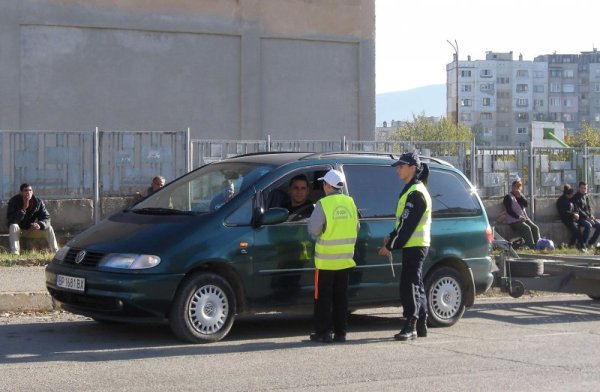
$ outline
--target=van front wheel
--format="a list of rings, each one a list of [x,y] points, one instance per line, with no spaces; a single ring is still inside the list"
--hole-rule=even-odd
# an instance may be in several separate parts
[[[435,270],[427,279],[425,283],[428,308],[428,316],[429,324],[433,327],[445,327],[453,325],[461,318],[465,310],[465,306],[466,286],[460,273],[453,268],[449,267],[442,267]]]
[[[177,293],[169,312],[169,321],[172,331],[179,339],[194,343],[205,343],[219,341],[227,335],[233,323],[236,311],[236,303],[233,290],[227,281],[220,276],[212,273],[198,273],[187,278],[182,284]]]

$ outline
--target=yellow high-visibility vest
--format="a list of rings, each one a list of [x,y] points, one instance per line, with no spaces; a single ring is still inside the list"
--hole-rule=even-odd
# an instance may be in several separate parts
[[[341,194],[336,194],[321,198],[320,202],[326,218],[326,226],[325,230],[318,238],[315,247],[315,268],[325,270],[339,270],[354,267],[356,264],[353,259],[355,243],[357,238],[357,227],[358,223],[357,210],[354,201],[351,197]]]
[[[404,246],[405,248],[410,247],[425,247],[430,246],[431,228],[431,205],[432,205],[430,196],[424,184],[419,182],[420,183],[413,184],[400,198],[397,205],[396,216],[396,228],[397,230],[402,220],[402,215],[404,211],[407,198],[410,193],[414,191],[418,191],[423,194],[426,202],[426,209],[412,235]]]

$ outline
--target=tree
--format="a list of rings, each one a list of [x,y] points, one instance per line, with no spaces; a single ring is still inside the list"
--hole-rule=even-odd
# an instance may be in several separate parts
[[[473,134],[470,128],[463,124],[459,124],[457,129],[456,124],[444,116],[437,122],[433,121],[423,113],[419,115],[413,114],[413,121],[402,124],[390,137],[391,140],[408,141],[435,141],[439,142],[456,141],[469,141],[473,139]]]
[[[583,147],[586,143],[588,147],[600,147],[600,134],[599,130],[593,127],[587,122],[583,122],[581,131],[578,133],[573,135],[568,133],[565,138],[565,143],[572,147]]]

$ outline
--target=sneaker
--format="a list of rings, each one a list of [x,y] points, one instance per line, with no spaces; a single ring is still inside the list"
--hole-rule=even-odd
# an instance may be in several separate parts
[[[311,341],[315,342],[324,343],[329,343],[334,342],[330,333],[326,333],[322,334],[313,333],[309,337]]]
[[[335,342],[342,343],[346,342],[346,336],[344,335],[339,334],[335,334],[333,338],[334,343]]]

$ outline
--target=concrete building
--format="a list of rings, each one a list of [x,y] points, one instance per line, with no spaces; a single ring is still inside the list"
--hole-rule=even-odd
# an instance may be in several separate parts
[[[595,49],[590,52],[581,52],[581,54],[557,54],[541,55],[534,58],[534,62],[543,62],[548,64],[549,81],[549,103],[547,120],[564,122],[566,128],[576,131],[581,129],[581,122],[587,122],[596,128],[600,127],[600,53]]]
[[[547,101],[547,67],[545,63],[529,61],[524,61],[520,54],[518,60],[513,60],[513,53],[486,52],[486,60],[471,60],[470,55],[466,61],[458,61],[458,71],[456,61],[447,64],[447,113],[449,118],[456,118],[456,104],[458,98],[458,115],[459,121],[471,127],[475,132],[479,143],[491,145],[526,145],[530,139],[529,130],[531,121],[538,118],[540,114],[545,112]]]
[[[264,139],[269,134],[278,139],[336,139],[343,136],[353,139],[372,140],[375,121],[375,103],[374,0],[180,0],[162,1],[128,0],[2,0],[0,7],[0,130],[90,130],[95,128],[126,130],[181,130],[191,128],[191,138]]]

